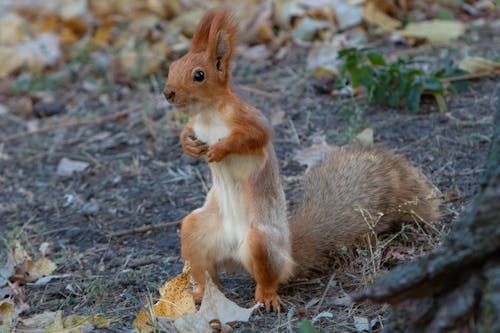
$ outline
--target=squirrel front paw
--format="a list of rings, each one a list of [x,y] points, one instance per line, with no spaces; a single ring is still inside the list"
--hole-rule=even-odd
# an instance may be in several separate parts
[[[207,157],[207,160],[209,163],[218,162],[222,161],[228,154],[226,150],[219,144],[215,144],[209,147],[206,153]]]
[[[194,158],[199,158],[207,152],[208,148],[208,146],[203,142],[197,139],[195,135],[190,133],[187,133],[182,137],[181,144],[184,152],[188,155]]]
[[[268,312],[272,309],[276,312],[280,312],[281,306],[283,303],[280,298],[275,289],[269,289],[263,288],[259,285],[257,285],[255,293],[255,303],[262,303],[265,307]]]

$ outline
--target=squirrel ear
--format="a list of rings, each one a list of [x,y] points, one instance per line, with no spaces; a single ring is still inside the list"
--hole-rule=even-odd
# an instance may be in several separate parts
[[[193,35],[192,42],[192,46],[191,51],[196,53],[197,52],[206,51],[210,33],[210,29],[213,21],[216,16],[217,12],[212,10],[207,12],[202,18],[199,23]]]
[[[231,54],[230,44],[229,43],[229,39],[226,33],[220,31],[217,35],[216,49],[215,50],[216,67],[218,71],[223,71],[223,64],[225,65],[229,62],[229,58]]]
[[[229,73],[230,63],[232,59],[233,52],[237,44],[237,26],[229,12],[224,10],[217,10],[210,29],[208,44],[208,50],[209,56],[214,62],[217,70],[223,79],[228,79]]]

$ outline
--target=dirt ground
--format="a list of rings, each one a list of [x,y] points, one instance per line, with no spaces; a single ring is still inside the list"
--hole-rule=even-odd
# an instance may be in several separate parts
[[[33,255],[43,241],[53,245],[49,257],[58,264],[57,273],[70,273],[72,277],[54,281],[43,287],[26,286],[30,309],[27,315],[49,310],[63,309],[67,313],[89,314],[100,313],[122,320],[101,331],[122,332],[131,330],[136,312],[144,305],[149,293],[155,299],[159,285],[182,271],[177,221],[202,204],[211,180],[206,164],[183,155],[178,138],[182,126],[175,111],[166,104],[161,93],[165,81],[161,73],[130,87],[118,84],[109,85],[98,68],[90,62],[82,66],[66,70],[39,88],[33,78],[28,89],[20,85],[20,79],[1,82],[0,104],[15,106],[0,117],[0,233],[21,240]],[[331,83],[309,78],[305,70],[306,49],[296,47],[286,58],[278,62],[252,62],[239,58],[233,80],[244,97],[274,121],[274,142],[290,207],[299,199],[300,179],[305,168],[293,159],[297,151],[310,145],[316,136],[323,136],[331,144],[348,144],[362,129],[373,128],[375,142],[406,157],[423,171],[443,193],[443,218],[431,238],[411,229],[400,235],[392,250],[385,250],[379,270],[368,275],[362,272],[364,261],[356,256],[342,259],[331,273],[308,280],[291,281],[280,290],[285,306],[281,315],[259,311],[247,322],[237,327],[266,331],[286,331],[291,327],[297,328],[302,318],[314,319],[314,326],[324,332],[355,332],[353,316],[381,319],[387,310],[384,306],[353,304],[345,298],[346,293],[358,290],[387,269],[419,255],[437,245],[436,237],[448,230],[477,193],[493,128],[493,113],[498,103],[499,87],[496,77],[471,82],[468,91],[447,96],[448,113],[440,113],[433,99],[424,100],[421,112],[415,115],[405,111],[369,106],[365,97],[339,98],[323,93],[332,89]],[[19,112],[27,95],[43,98],[48,94],[65,105],[65,112],[37,120],[28,112]],[[230,275],[222,278],[225,296],[243,306],[252,304],[254,283],[249,277]],[[467,49],[470,54],[479,55],[489,52],[500,55],[499,36],[485,33],[480,43]],[[65,177],[56,174],[57,163],[64,157],[90,163],[84,171]],[[26,131],[26,126],[37,122],[39,127],[58,126],[41,134],[7,138]],[[427,55],[437,52],[441,58],[458,57],[455,47],[444,53],[443,48],[425,50]],[[142,232],[133,229],[172,221],[169,226]],[[122,117],[99,118],[123,111]],[[314,318],[321,313],[330,313],[323,318]]]

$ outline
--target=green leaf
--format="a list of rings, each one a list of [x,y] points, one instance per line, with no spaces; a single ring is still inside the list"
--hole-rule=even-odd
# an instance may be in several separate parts
[[[390,93],[389,94],[388,103],[390,107],[395,108],[399,107],[400,101],[400,95],[396,92],[392,92]]]
[[[435,92],[441,92],[442,94],[443,89],[442,84],[439,80],[427,79],[426,78],[423,82],[423,87],[425,90],[429,90]]]
[[[382,55],[378,53],[370,52],[367,56],[370,61],[373,65],[386,66],[386,63]]]
[[[442,113],[447,112],[447,107],[446,102],[442,94],[440,94],[436,93],[432,95],[435,97],[435,98],[439,108],[439,111]]]
[[[406,98],[406,103],[409,110],[414,114],[418,113],[420,104],[420,100],[422,92],[422,88],[421,87],[417,85],[418,86],[412,86],[408,93],[407,97]]]
[[[386,90],[384,86],[378,85],[376,86],[374,86],[372,91],[371,98],[376,104],[383,105],[386,99]]]
[[[306,319],[303,319],[300,326],[300,333],[320,333],[315,329],[310,321]]]

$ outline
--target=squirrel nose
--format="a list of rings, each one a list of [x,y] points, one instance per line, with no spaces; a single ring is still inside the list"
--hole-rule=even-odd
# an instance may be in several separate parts
[[[165,98],[166,96],[167,101],[172,102],[175,96],[175,91],[166,89],[164,91]]]

